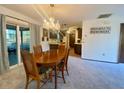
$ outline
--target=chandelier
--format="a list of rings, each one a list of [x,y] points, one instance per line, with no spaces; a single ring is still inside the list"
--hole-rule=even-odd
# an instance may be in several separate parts
[[[44,28],[51,31],[51,30],[54,31],[60,31],[60,25],[58,20],[55,20],[52,16],[50,17],[48,18],[50,19],[44,19],[43,24],[43,28]],[[54,4],[50,4],[51,9],[55,8],[54,7]]]

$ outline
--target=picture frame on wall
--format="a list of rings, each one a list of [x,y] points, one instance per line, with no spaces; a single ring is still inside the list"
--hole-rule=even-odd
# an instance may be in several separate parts
[[[57,33],[52,31],[50,31],[50,39],[57,39]]]
[[[48,30],[44,28],[43,29],[43,36],[48,37]]]

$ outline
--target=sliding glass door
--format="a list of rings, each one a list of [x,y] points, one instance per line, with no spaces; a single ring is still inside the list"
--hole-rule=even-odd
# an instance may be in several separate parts
[[[30,51],[30,33],[29,28],[27,25],[26,27],[17,25],[7,24],[6,27],[6,39],[7,43],[6,41],[7,45],[8,53],[9,62],[10,66],[13,66],[18,64],[21,63],[21,58],[20,51],[21,49],[25,50]]]
[[[6,39],[7,43],[8,55],[10,67],[11,66],[18,64],[18,60],[17,51],[17,33],[16,26],[12,25],[8,25],[7,23],[6,28],[6,37],[7,41]]]
[[[29,27],[21,27],[19,28],[20,32],[21,40],[21,44],[20,48],[25,50],[30,51],[30,34]]]

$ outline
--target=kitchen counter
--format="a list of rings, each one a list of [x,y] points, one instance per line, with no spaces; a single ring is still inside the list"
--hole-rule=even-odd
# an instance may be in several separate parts
[[[75,43],[74,46],[74,52],[79,55],[81,55],[81,43]]]
[[[58,47],[60,43],[56,43],[52,42],[54,43],[49,43],[50,45],[50,49],[58,49]]]

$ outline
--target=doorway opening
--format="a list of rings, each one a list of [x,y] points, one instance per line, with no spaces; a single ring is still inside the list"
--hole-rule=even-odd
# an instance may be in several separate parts
[[[119,53],[119,57],[118,62],[120,63],[124,63],[124,24],[120,24],[120,29],[121,27],[120,31],[121,29],[120,34],[120,44]]]

